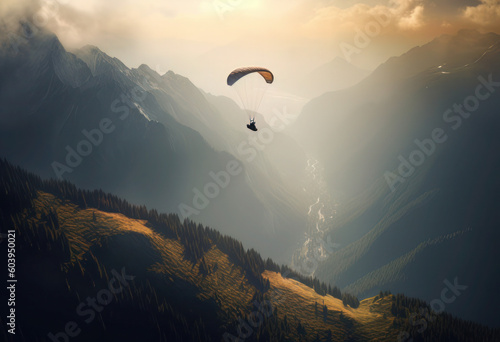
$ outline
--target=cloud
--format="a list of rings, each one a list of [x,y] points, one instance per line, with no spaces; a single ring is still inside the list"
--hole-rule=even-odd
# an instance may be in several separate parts
[[[354,60],[358,66],[371,69],[391,56],[399,54],[416,45],[423,44],[441,34],[452,34],[463,28],[475,28],[481,31],[500,31],[499,0],[357,0],[351,1],[337,0],[148,0],[0,0],[0,35],[13,29],[3,29],[22,17],[55,33],[66,48],[70,50],[89,44],[98,46],[107,53],[117,57],[130,66],[147,63],[195,77],[194,69],[200,65],[200,61],[212,55],[212,63],[219,63],[221,71],[228,60],[235,63],[256,63],[262,60],[268,64],[283,65],[286,60],[293,70],[298,65],[309,64],[313,67],[326,63],[342,53],[338,44],[345,43],[353,45],[360,31],[369,32],[371,42]],[[224,15],[220,16],[216,4],[226,4]]]
[[[386,33],[392,32],[409,30],[414,31],[425,26],[427,22],[426,18],[428,14],[422,1],[408,0],[391,1],[388,5],[378,5],[356,4],[346,8],[342,8],[332,5],[317,9],[315,15],[308,22],[303,25],[304,29],[312,34],[319,34],[330,30],[332,34],[336,33],[342,35],[342,31],[348,33],[354,30],[361,29],[368,25],[378,18],[383,18]]]
[[[468,6],[463,12],[463,16],[465,19],[470,21],[481,26],[497,29],[497,31],[500,27],[500,0],[481,0],[481,4],[474,6]]]
[[[34,36],[44,29],[51,15],[47,15],[51,8],[45,9],[43,5],[43,0],[0,0],[0,49],[6,49],[0,52],[6,52],[17,51],[18,47]]]
[[[19,26],[18,20],[24,18],[33,18],[38,11],[40,10],[41,6],[39,1],[35,0],[2,0],[0,3],[0,35],[4,36],[9,33],[17,30]]]
[[[40,1],[36,0],[2,0],[0,3],[0,20],[7,21],[11,18],[25,16],[23,17],[28,17],[33,15],[39,10],[41,6]]]
[[[46,27],[56,33],[67,47],[74,48],[90,43],[97,45],[108,45],[121,48],[131,44],[142,44],[148,40],[157,43],[176,39],[217,45],[228,44],[239,39],[281,42],[303,38],[326,42],[349,39],[355,30],[362,29],[376,18],[382,16],[389,21],[381,35],[404,36],[412,35],[427,39],[440,34],[455,32],[464,27],[471,28],[491,27],[499,22],[499,0],[367,0],[349,5],[344,0],[276,0],[272,1],[252,0],[237,0],[163,1],[154,0],[130,1],[109,0],[105,1],[89,0],[0,0],[0,13],[7,13],[6,17],[14,17],[13,13],[27,17],[42,19]],[[226,4],[227,9],[222,19],[217,11],[217,3]]]
[[[357,30],[361,30],[378,16],[382,15],[386,17],[389,24],[385,26],[380,36],[405,37],[423,41],[431,39],[441,34],[452,34],[464,28],[475,29],[483,32],[488,31],[500,32],[500,0],[406,0],[370,1],[346,6],[337,1],[322,2],[322,6],[310,6],[313,13],[301,26],[305,34],[309,37],[327,36],[331,39],[340,38],[345,40]]]
[[[421,27],[425,24],[424,15],[424,6],[420,5],[418,6],[417,6],[410,12],[408,16],[402,17],[399,21],[398,25],[404,29],[413,29],[413,30],[417,29]]]

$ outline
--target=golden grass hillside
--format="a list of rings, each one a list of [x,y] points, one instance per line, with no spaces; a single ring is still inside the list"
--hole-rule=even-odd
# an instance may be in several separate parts
[[[147,238],[151,246],[161,257],[146,271],[163,275],[173,282],[180,279],[193,285],[198,289],[197,298],[201,300],[214,300],[219,308],[218,315],[229,322],[247,318],[252,309],[252,300],[257,291],[245,275],[245,271],[214,245],[204,254],[203,258],[210,272],[204,274],[200,272],[201,259],[195,263],[184,257],[185,248],[178,239],[168,238],[154,231],[145,220],[132,219],[118,213],[110,213],[91,208],[83,209],[71,202],[62,200],[48,193],[39,192],[35,202],[36,213],[30,220],[40,220],[44,212],[51,210],[57,213],[59,224],[59,233],[66,236],[70,251],[70,259],[62,266],[67,269],[80,266],[83,257],[90,253],[98,265],[101,261],[92,254],[92,247],[101,245],[107,238],[135,233]],[[376,341],[395,340],[396,331],[391,331],[393,317],[390,311],[391,301],[389,297],[373,302],[373,298],[362,301],[360,307],[356,309],[344,306],[342,301],[329,295],[322,296],[306,285],[275,272],[265,271],[262,276],[270,281],[270,288],[266,294],[275,309],[280,320],[285,321],[292,327],[286,334],[290,340],[312,340],[317,336],[331,336],[332,341],[359,340],[371,340]],[[296,328],[299,323],[304,327],[305,333],[301,335]],[[324,315],[324,305],[328,311]]]

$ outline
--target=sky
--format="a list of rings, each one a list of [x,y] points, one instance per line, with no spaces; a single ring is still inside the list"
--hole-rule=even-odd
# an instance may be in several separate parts
[[[188,77],[199,87],[214,94],[226,94],[225,77],[234,68],[245,65],[269,66],[278,75],[283,87],[295,79],[292,75],[304,75],[339,56],[362,69],[372,70],[392,56],[401,54],[414,46],[423,44],[442,34],[453,34],[464,28],[472,28],[484,32],[500,32],[500,0],[390,0],[386,1],[364,0],[141,0],[1,0],[0,6],[3,34],[9,30],[9,23],[20,17],[26,17],[39,26],[55,32],[63,44],[70,51],[88,44],[95,45],[108,54],[121,60],[129,67],[137,67],[144,62],[161,74],[170,70]]]

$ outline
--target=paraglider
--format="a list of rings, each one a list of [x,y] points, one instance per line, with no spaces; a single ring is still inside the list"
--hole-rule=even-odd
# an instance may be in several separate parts
[[[253,131],[257,131],[257,128],[255,124],[255,114],[259,107],[263,97],[267,89],[267,85],[273,83],[274,79],[274,76],[271,71],[265,68],[257,67],[241,67],[232,71],[227,78],[227,84],[236,90],[246,112],[247,112],[250,122],[247,126],[247,128]]]

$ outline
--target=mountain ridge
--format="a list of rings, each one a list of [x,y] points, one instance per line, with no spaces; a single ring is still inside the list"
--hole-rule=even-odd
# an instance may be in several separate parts
[[[179,206],[183,203],[192,207],[196,189],[202,189],[211,181],[210,172],[223,171],[230,160],[241,164],[241,158],[224,151],[223,146],[228,143],[218,135],[218,141],[208,139],[203,130],[194,124],[209,120],[223,127],[228,127],[216,109],[208,103],[199,89],[186,78],[171,72],[161,76],[149,68],[130,69],[118,60],[109,56],[96,47],[88,46],[73,53],[66,52],[55,35],[43,30],[19,45],[17,56],[11,56],[10,50],[0,52],[0,101],[4,104],[0,110],[0,154],[46,177],[59,175],[85,188],[99,187],[117,193],[135,203],[144,203],[151,207],[180,212]],[[213,223],[257,248],[260,244],[264,253],[284,260],[287,249],[294,245],[302,218],[296,203],[287,200],[284,194],[278,191],[285,186],[265,186],[272,181],[250,184],[245,176],[251,169],[242,164],[242,177],[231,177],[231,185],[223,189],[218,197],[201,210],[197,219]],[[89,141],[83,131],[90,132],[95,135],[89,156],[74,156],[78,151],[78,146],[88,146]],[[250,230],[256,227],[280,247],[264,243]],[[172,83],[167,93],[155,86],[155,82]],[[237,218],[219,215],[225,209],[241,215]],[[109,133],[97,132],[102,122],[106,122]],[[66,162],[71,153],[77,161],[70,167]],[[237,221],[243,221],[244,229],[233,231]],[[253,166],[261,179],[270,176]],[[264,158],[260,167],[273,168]],[[247,208],[264,214],[255,217]],[[276,230],[280,231],[287,239],[279,239]],[[279,174],[274,172],[274,182],[279,183]],[[291,231],[283,228],[291,225],[295,228]],[[199,106],[192,106],[196,98]],[[165,97],[155,96],[154,91]]]
[[[427,304],[416,300],[381,292],[378,296],[358,302],[352,297],[335,298],[324,292],[325,285],[314,279],[303,277],[269,259],[265,261],[253,250],[245,250],[240,242],[188,220],[181,223],[177,215],[166,215],[142,206],[131,205],[117,197],[98,190],[82,191],[66,181],[44,180],[0,159],[0,185],[8,191],[0,193],[0,199],[9,205],[0,207],[0,222],[16,232],[17,269],[16,276],[25,295],[18,298],[16,308],[16,328],[21,341],[28,341],[45,336],[51,339],[66,339],[70,333],[76,339],[135,341],[139,339],[209,341],[232,341],[241,338],[250,341],[284,341],[297,340],[342,341],[393,340],[403,332],[419,337],[421,333],[414,330],[407,312],[427,308]],[[493,341],[500,332],[475,324],[463,322],[445,314],[427,315],[433,322],[422,336],[429,340],[440,335],[459,341],[469,341],[471,335]],[[92,306],[84,298],[96,299],[100,306]],[[64,330],[69,319],[77,329]],[[328,286],[327,291],[339,297],[340,293]],[[48,307],[53,309],[52,315],[41,315]],[[103,296],[109,287],[111,295],[103,302]],[[37,278],[37,284],[29,281],[35,274]],[[4,327],[7,323],[2,316],[0,322]],[[14,340],[8,335],[4,335],[6,341]],[[28,306],[29,312],[19,314]]]
[[[498,186],[497,172],[499,161],[494,151],[500,144],[494,132],[499,126],[497,111],[499,100],[494,87],[500,78],[498,35],[465,31],[456,36],[438,38],[428,44],[391,59],[355,87],[318,98],[305,107],[304,120],[298,124],[317,134],[307,138],[312,149],[316,151],[328,174],[327,182],[332,193],[342,193],[345,200],[336,220],[326,235],[344,247],[334,253],[318,267],[314,275],[325,281],[335,281],[342,289],[363,281],[367,287],[357,293],[361,296],[375,295],[377,291],[375,287],[368,290],[369,276],[386,272],[386,280],[377,286],[383,286],[394,292],[400,291],[430,301],[441,286],[440,276],[457,277],[468,284],[472,290],[461,297],[449,310],[461,317],[494,325],[499,323],[492,318],[491,306],[495,299],[494,292],[489,284],[497,279],[489,270],[494,268],[495,250],[491,242],[497,238],[498,204],[494,194]],[[457,238],[442,244],[442,248],[424,248],[414,261],[400,269],[396,261],[427,240],[470,228],[466,238]],[[434,142],[432,151],[419,148],[429,141],[436,130],[446,136],[446,141]],[[395,188],[387,175],[398,175],[402,177]],[[488,88],[489,94],[480,101],[476,97],[479,86],[483,94]],[[409,162],[419,152],[424,158],[414,165]],[[400,272],[413,276],[393,281]],[[330,103],[336,103],[335,114],[328,110]],[[457,115],[458,124],[449,120],[450,114]],[[473,109],[466,101],[478,102]],[[457,112],[470,107],[463,116]],[[454,40],[468,43],[456,46]],[[404,166],[408,166],[409,174],[404,173]],[[321,147],[326,140],[328,149]],[[420,59],[419,66],[412,62]],[[443,40],[452,43],[442,45]]]

